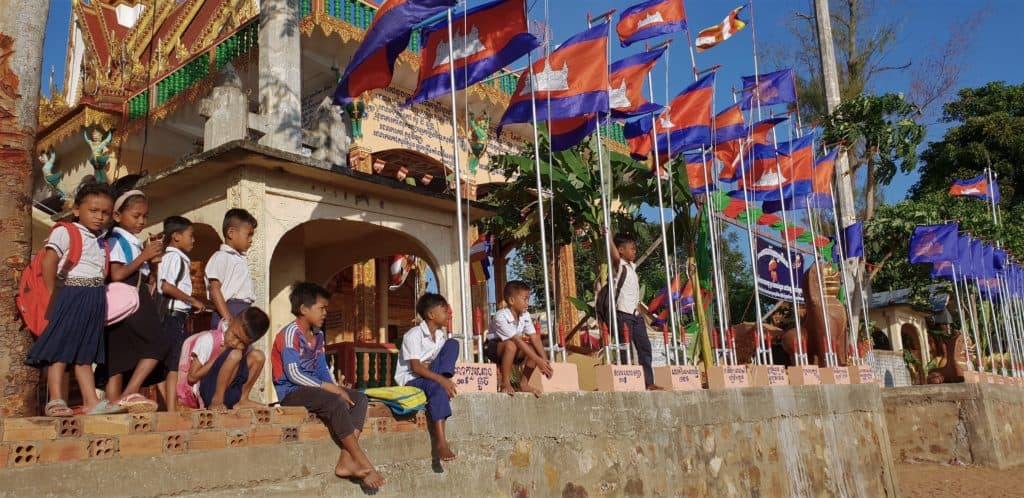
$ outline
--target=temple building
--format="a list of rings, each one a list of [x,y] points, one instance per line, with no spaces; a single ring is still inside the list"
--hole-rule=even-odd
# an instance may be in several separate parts
[[[364,385],[388,381],[400,335],[415,323],[414,302],[429,285],[435,286],[457,309],[460,297],[452,122],[449,98],[401,107],[416,86],[419,63],[418,33],[398,61],[391,87],[371,92],[344,109],[331,103],[338,76],[357,48],[378,6],[359,0],[73,0],[63,91],[41,100],[37,148],[40,172],[34,190],[34,249],[40,248],[51,223],[68,215],[67,208],[77,186],[88,177],[112,183],[135,184],[151,197],[150,233],[158,232],[165,217],[180,214],[196,223],[197,245],[192,255],[196,296],[204,298],[203,264],[220,245],[223,213],[236,206],[251,211],[260,222],[248,257],[257,295],[256,305],[269,311],[272,329],[261,346],[267,350],[273,335],[291,319],[287,296],[291,283],[306,279],[327,286],[333,294],[326,332],[339,370],[350,384]],[[458,153],[463,172],[461,190],[469,246],[481,236],[470,224],[491,212],[477,200],[507,179],[489,167],[492,156],[524,151],[533,132],[523,125],[511,126],[499,137],[494,127],[517,84],[517,74],[506,72],[457,94]],[[510,241],[492,241],[493,279],[472,286],[473,314],[490,315],[494,289],[503,286]],[[607,128],[609,146],[624,150],[620,126]],[[257,388],[265,402],[273,396],[267,367]],[[575,309],[563,298],[558,306],[560,319],[575,321]],[[562,278],[562,297],[576,294],[572,278]],[[465,317],[456,312],[452,330],[459,331]],[[572,262],[571,246],[561,250],[561,260]],[[561,273],[572,275],[571,265],[561,265]],[[202,316],[193,325],[202,331]]]

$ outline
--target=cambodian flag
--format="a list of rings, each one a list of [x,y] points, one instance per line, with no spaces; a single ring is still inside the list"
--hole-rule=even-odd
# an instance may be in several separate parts
[[[363,40],[347,66],[340,80],[334,95],[334,103],[340,105],[346,104],[365,92],[370,90],[387,87],[392,80],[395,61],[408,45],[412,30],[419,24],[455,5],[457,0],[389,0],[379,8]]]
[[[686,168],[687,176],[690,189],[693,195],[701,195],[716,189],[713,179],[713,162],[710,155],[705,155],[698,152],[685,154]]]
[[[551,149],[556,152],[568,149],[578,144],[595,130],[597,125],[597,117],[593,114],[559,120],[555,120],[550,123],[551,145]]]
[[[615,62],[609,67],[609,102],[613,119],[624,119],[653,113],[661,110],[662,106],[649,102],[644,98],[643,91],[646,77],[666,49],[662,48],[657,50],[637,54]]]
[[[656,129],[659,150],[663,152],[675,153],[711,145],[712,141],[711,120],[715,73],[709,73],[685,89],[675,98],[657,120]]]
[[[796,208],[795,201],[796,197],[804,197],[812,193],[813,181],[813,133],[809,135],[779,144],[777,148],[778,166],[776,172],[778,179],[775,191],[766,191],[757,199],[766,201],[762,209],[766,212],[772,212],[782,209],[783,201],[787,210],[792,204]],[[781,192],[778,185],[782,185]]]
[[[768,135],[776,125],[786,121],[789,117],[774,117],[760,121],[759,121],[750,127],[749,141],[754,144],[769,144]]]
[[[645,117],[625,124],[624,129],[624,134],[630,149],[630,156],[634,159],[640,161],[647,159],[654,145],[652,132],[653,126],[652,119]]]
[[[547,57],[534,62],[532,70],[528,69],[521,73],[519,83],[499,126],[515,123],[527,123],[533,120],[531,89],[535,91],[537,104],[537,120],[562,119],[594,113],[609,113],[609,77],[607,56],[609,24],[603,23],[570,38]]]
[[[700,31],[696,40],[697,51],[700,52],[707,50],[726,40],[741,30],[746,26],[746,22],[739,18],[739,13],[747,5],[743,5],[731,11],[721,23],[704,29]]]
[[[465,14],[461,13],[452,19],[454,45],[452,49],[455,59],[455,78],[456,90],[460,90],[477,83],[502,68],[524,56],[540,44],[536,37],[528,32],[528,23],[525,12],[525,0],[497,0],[468,10]],[[423,30],[422,36],[425,41],[421,54],[418,88],[405,105],[421,102],[450,93],[448,21],[444,20]]]
[[[625,9],[622,14],[616,28],[622,46],[628,46],[635,42],[681,31],[687,28],[686,15],[683,0],[650,0]]]
[[[796,101],[796,89],[794,73],[791,67],[774,72],[761,75],[742,76],[743,93],[740,102],[743,109],[749,109],[758,105],[765,106],[792,103]]]
[[[909,246],[909,260],[910,264],[923,263],[930,263],[950,260],[956,256],[959,225],[955,223],[948,224],[922,225],[916,226],[912,235]]]
[[[715,140],[717,144],[738,140],[746,136],[748,131],[745,125],[742,111],[737,103],[720,112],[715,117]]]
[[[999,197],[998,188],[990,188],[987,174],[984,173],[977,177],[969,180],[955,180],[949,191],[949,195],[971,197],[986,200],[993,200],[990,196],[994,196],[994,202],[999,204]]]
[[[762,208],[765,213],[774,213],[782,209],[793,210],[812,208],[826,209],[832,207],[831,184],[834,173],[834,163],[839,149],[835,149],[817,162],[813,168],[810,167],[811,144],[803,144],[803,148],[780,158],[784,170],[793,170],[793,181],[783,189],[783,196],[781,202],[778,195],[766,194]],[[780,154],[787,152],[783,148],[786,144],[780,144]],[[791,162],[791,166],[785,164]]]

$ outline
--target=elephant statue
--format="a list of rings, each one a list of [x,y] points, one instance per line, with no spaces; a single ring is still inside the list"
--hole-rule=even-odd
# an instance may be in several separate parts
[[[827,336],[831,334],[831,345],[839,366],[847,366],[849,351],[848,322],[845,306],[837,298],[840,287],[841,274],[829,265],[821,265],[820,279],[816,267],[820,264],[816,261],[806,272],[802,285],[805,304],[805,310],[801,322],[803,331],[807,337],[807,351],[810,362],[815,363],[820,367],[826,367],[826,354],[828,350]]]

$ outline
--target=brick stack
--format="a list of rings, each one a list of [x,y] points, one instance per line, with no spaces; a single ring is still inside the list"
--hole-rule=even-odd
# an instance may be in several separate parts
[[[0,468],[11,466],[25,466],[92,459],[159,455],[260,445],[288,444],[329,439],[329,433],[323,424],[302,407],[270,407],[257,409],[241,409],[218,413],[210,411],[82,416],[67,418],[40,417],[0,419]],[[371,402],[363,437],[371,437],[377,433],[427,431],[426,415],[422,411],[406,417],[394,417],[385,406]]]

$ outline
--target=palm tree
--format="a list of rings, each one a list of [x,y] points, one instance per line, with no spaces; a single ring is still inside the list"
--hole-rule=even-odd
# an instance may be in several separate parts
[[[4,262],[0,276],[0,416],[26,416],[35,414],[37,406],[35,391],[39,378],[38,370],[25,365],[24,361],[31,343],[31,335],[23,329],[13,298],[17,292],[20,270],[27,265],[31,243],[31,194],[34,176],[32,154],[35,144],[35,134],[38,124],[38,109],[44,36],[49,7],[49,1],[19,2],[0,0],[0,221],[4,234],[0,239],[0,261]]]

